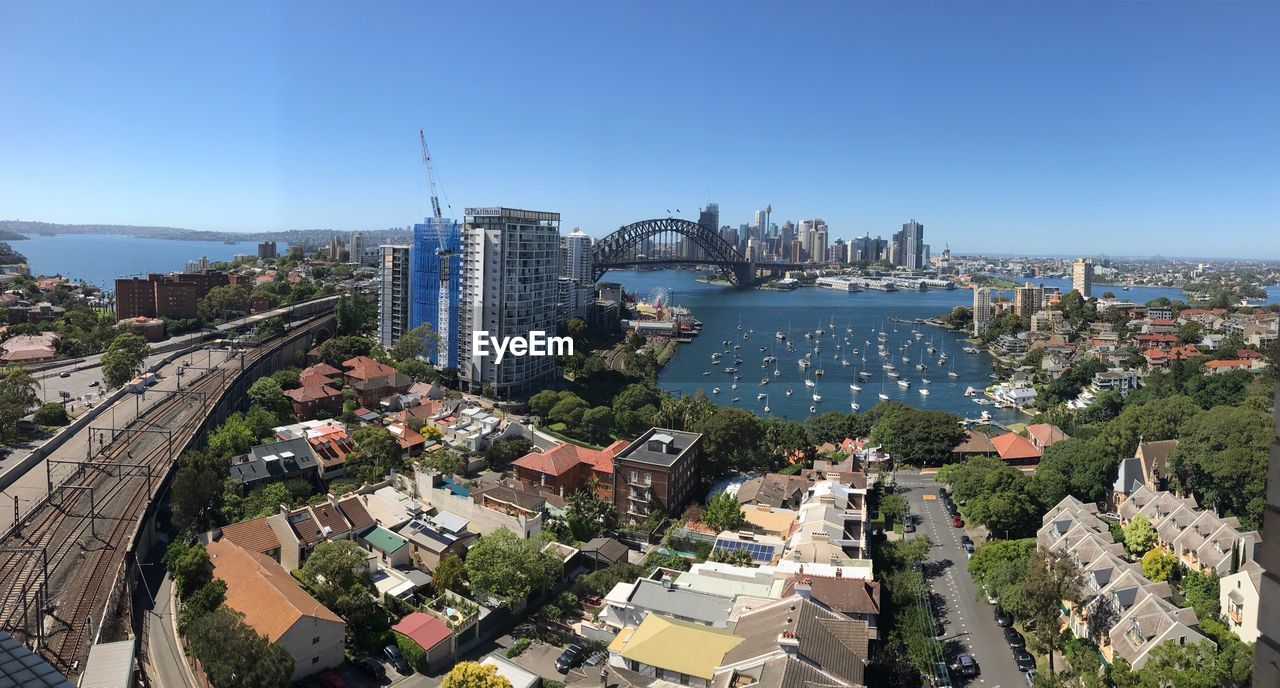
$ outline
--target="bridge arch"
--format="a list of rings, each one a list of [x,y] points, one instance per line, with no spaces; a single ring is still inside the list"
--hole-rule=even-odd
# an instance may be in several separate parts
[[[752,278],[749,264],[736,248],[723,239],[716,231],[692,221],[678,218],[661,218],[640,221],[622,227],[595,243],[593,247],[593,279],[598,280],[610,269],[629,267],[690,264],[715,266],[724,278],[738,286],[748,286]],[[699,250],[691,256],[676,250],[677,241],[682,237],[693,243]],[[659,240],[647,245],[651,248],[661,247],[658,252],[645,252],[646,242],[655,239]]]

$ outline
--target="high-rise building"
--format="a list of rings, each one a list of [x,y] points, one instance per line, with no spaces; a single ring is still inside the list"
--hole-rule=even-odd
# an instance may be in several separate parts
[[[592,278],[592,239],[576,227],[573,232],[560,238],[560,278],[558,286],[557,307],[557,323],[566,323],[569,318],[583,316],[590,303],[594,285]]]
[[[989,324],[993,316],[990,295],[990,288],[978,286],[973,289],[974,294],[973,309],[973,330],[974,336],[980,336]]]
[[[925,268],[924,255],[923,226],[913,218],[902,226],[902,230],[894,235],[892,245],[892,264],[914,270]]]
[[[700,210],[698,223],[704,230],[715,233],[720,231],[719,218],[719,208],[717,203],[708,203],[707,206]],[[701,249],[694,243],[686,240],[685,258],[696,259],[701,257]]]
[[[820,221],[815,221],[818,223],[815,228],[814,233],[814,240],[811,252],[814,262],[822,262],[826,260],[828,251],[828,233],[827,226]]]
[[[459,318],[460,331],[468,336],[484,330],[495,340],[514,337],[528,338],[535,330],[554,337],[560,268],[559,213],[492,207],[466,209],[462,234],[462,279]],[[549,382],[554,372],[554,359],[550,356],[505,356],[499,364],[494,354],[474,356],[470,343],[459,345],[459,379],[470,392],[477,393],[488,388],[499,398],[526,396]]]
[[[378,320],[379,342],[384,347],[391,347],[410,327],[411,318],[410,291],[411,268],[410,261],[410,245],[384,245],[380,247],[381,257],[379,268],[379,305]]]
[[[1093,264],[1088,260],[1084,258],[1079,258],[1074,261],[1072,269],[1072,284],[1073,290],[1078,291],[1084,298],[1090,298],[1094,275]]]
[[[264,260],[271,260],[277,258],[277,247],[276,242],[272,241],[267,242],[265,241],[258,244],[258,258]]]
[[[789,262],[797,263],[804,262],[805,259],[804,242],[800,237],[792,240],[789,253]]]
[[[788,220],[782,226],[780,231],[778,244],[779,248],[779,253],[784,256],[789,253],[791,243],[795,236],[795,227],[792,222]]]
[[[329,260],[335,262],[341,260],[343,248],[341,240],[337,235],[328,243],[327,256]]]
[[[348,260],[357,263],[361,263],[362,257],[366,249],[367,242],[364,233],[356,231],[350,234],[348,246]]]
[[[461,276],[461,231],[457,220],[426,218],[424,223],[414,225],[412,229],[412,241],[410,285],[411,299],[410,328],[427,324],[437,336],[436,349],[427,356],[432,363],[440,367],[456,368],[458,364],[458,347],[464,338],[458,328]]]
[[[1043,307],[1043,286],[1034,286],[1028,282],[1023,287],[1017,287],[1014,291],[1014,312],[1022,319],[1029,322],[1032,316]]]

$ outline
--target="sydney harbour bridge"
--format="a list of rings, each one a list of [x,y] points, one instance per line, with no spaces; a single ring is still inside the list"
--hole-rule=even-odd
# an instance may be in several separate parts
[[[670,217],[640,221],[624,226],[595,243],[593,247],[593,278],[598,280],[610,269],[676,266],[683,265],[705,265],[715,267],[723,279],[738,287],[750,287],[760,274],[777,274],[787,270],[803,269],[814,265],[791,263],[758,263],[750,261],[734,246],[721,237],[717,231],[690,220]]]

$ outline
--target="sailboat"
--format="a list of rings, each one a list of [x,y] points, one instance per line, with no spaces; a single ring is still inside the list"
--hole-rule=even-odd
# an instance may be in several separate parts
[[[763,409],[765,413],[769,413],[770,411],[769,403],[767,394],[764,394],[764,399],[765,403]]]
[[[930,393],[929,389],[922,387],[918,389],[919,393],[924,396],[928,396]]]
[[[815,388],[816,387],[816,383],[811,379],[805,379],[804,383],[807,387],[811,388]]]
[[[948,371],[947,376],[950,378],[956,378],[960,375],[955,371]]]
[[[853,403],[852,400],[850,405],[853,412],[856,412],[860,410],[860,407],[858,403],[854,402]]]
[[[850,383],[849,387],[852,392],[860,392],[863,388],[855,383]]]
[[[793,389],[789,387],[785,392],[786,396],[790,397],[793,393]]]
[[[882,379],[881,391],[879,392],[878,397],[882,400],[888,400],[889,396],[885,393],[884,388],[884,380]]]
[[[815,393],[815,394],[812,395],[812,399],[815,403],[819,403],[823,400],[822,399],[821,395]]]

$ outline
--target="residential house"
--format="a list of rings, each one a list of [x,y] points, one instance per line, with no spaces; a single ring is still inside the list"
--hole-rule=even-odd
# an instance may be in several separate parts
[[[1220,608],[1230,630],[1246,643],[1255,643],[1260,635],[1258,624],[1259,602],[1261,587],[1262,566],[1255,561],[1248,561],[1238,571],[1220,579]]]
[[[317,458],[321,477],[327,480],[331,480],[347,475],[347,456],[357,448],[354,442],[349,436],[345,425],[336,421],[305,430],[305,437]]]
[[[712,684],[717,688],[731,688],[750,685],[762,688],[794,688],[802,686],[827,686],[845,688],[859,688],[866,685],[865,674],[869,660],[870,630],[865,621],[848,617],[797,594],[771,603],[743,615],[734,626],[734,635],[743,639],[723,653]],[[710,655],[720,654],[718,647]]]
[[[804,503],[800,506],[797,526],[787,543],[784,558],[798,563],[851,563],[868,558],[866,535],[866,490],[848,486],[838,482],[829,480],[819,482],[812,486]]]
[[[392,367],[365,356],[358,356],[342,363],[345,370],[343,374],[345,384],[353,390],[360,403],[366,407],[376,406],[384,398],[407,391],[412,384],[412,380]]]
[[[290,401],[294,415],[301,420],[309,420],[321,415],[332,416],[342,411],[343,397],[341,391],[324,382],[316,382],[320,378],[312,376],[298,388],[285,390],[284,394]]]
[[[1156,531],[1158,544],[1176,554],[1184,566],[1203,572],[1215,571],[1220,576],[1230,574],[1238,565],[1255,559],[1261,539],[1257,531],[1242,531],[1236,517],[1222,518],[1212,511],[1200,509],[1193,497],[1180,497],[1171,492],[1151,490],[1144,485],[1133,492],[1117,509],[1123,523],[1127,523],[1138,515],[1144,516]]]
[[[358,542],[373,554],[382,565],[387,568],[406,568],[412,566],[411,551],[406,538],[400,535],[380,526],[376,526],[363,532],[358,538]]]
[[[584,544],[579,550],[583,559],[591,562],[592,571],[627,562],[630,549],[627,545],[616,539],[604,537],[596,537]]]
[[[344,661],[344,645],[346,625],[340,617],[310,596],[288,572],[267,556],[245,550],[226,538],[208,543],[207,549],[213,569],[213,577],[226,583],[225,604],[242,615],[245,623],[269,641],[284,648],[293,657],[294,669],[291,680],[297,681],[320,671],[338,666]]]
[[[1267,366],[1267,362],[1262,359],[1224,359],[1208,361],[1204,365],[1204,371],[1206,375],[1216,375],[1228,373],[1236,370],[1255,371],[1263,369]]]
[[[710,688],[717,669],[728,652],[742,643],[744,639],[724,629],[673,619],[656,613],[647,615],[638,626],[623,628],[609,645],[610,664],[648,677],[697,688]]]
[[[689,501],[696,483],[697,459],[701,451],[702,434],[651,428],[613,456],[613,491],[615,506],[624,523],[634,524],[645,521],[654,509],[670,516],[678,515]]]
[[[419,456],[427,445],[427,439],[420,433],[400,423],[390,423],[384,427],[396,440],[405,456]]]
[[[435,571],[441,559],[448,555],[464,556],[467,549],[477,536],[467,530],[467,520],[444,511],[432,519],[414,518],[395,532],[408,541],[413,562],[416,567],[426,571]]]
[[[733,596],[715,594],[678,586],[673,580],[664,576],[659,580],[643,577],[631,582],[620,582],[604,597],[604,605],[599,614],[599,621],[610,628],[619,629],[638,627],[647,617],[657,614],[663,615],[671,619],[716,628],[727,628],[734,603]]]
[[[1042,454],[1049,447],[1058,442],[1068,439],[1070,438],[1066,433],[1056,426],[1048,423],[1038,423],[1027,426],[1026,430],[1027,438],[1035,448],[1039,450]]]
[[[863,621],[867,626],[869,639],[878,640],[878,619],[881,609],[881,585],[879,581],[831,576],[816,576],[798,573],[785,579],[782,597],[794,595],[816,602],[825,608],[852,619]]]
[[[543,488],[564,497],[586,487],[593,477],[599,482],[598,493],[612,502],[613,470],[614,454],[627,446],[627,442],[619,440],[600,451],[568,443],[561,443],[543,452],[533,451],[515,460],[512,464],[517,479],[526,484]]]
[[[452,631],[444,621],[430,614],[416,611],[406,616],[393,626],[392,630],[413,641],[425,652],[428,671],[439,672],[453,664],[456,648],[456,639]]]
[[[990,456],[998,453],[989,435],[973,430],[965,430],[965,440],[951,449],[951,453],[954,459],[958,461],[977,456]]]
[[[35,363],[53,360],[56,356],[57,345],[61,338],[57,333],[47,332],[36,335],[16,335],[4,341],[0,348],[3,352],[0,356],[0,361],[7,363]]]
[[[739,486],[736,494],[737,500],[745,506],[758,505],[792,510],[797,509],[807,495],[811,481],[807,478],[797,475],[787,475],[776,473],[771,473],[747,480]]]
[[[1005,462],[1015,465],[1034,465],[1038,463],[1043,453],[1041,449],[1037,448],[1031,441],[1014,432],[1008,432],[991,439],[991,443],[995,447],[997,455]]]
[[[291,439],[278,441],[253,447],[248,454],[231,458],[230,476],[248,489],[267,483],[299,478],[309,481],[318,481],[319,477],[317,460],[308,442],[302,439]]]

